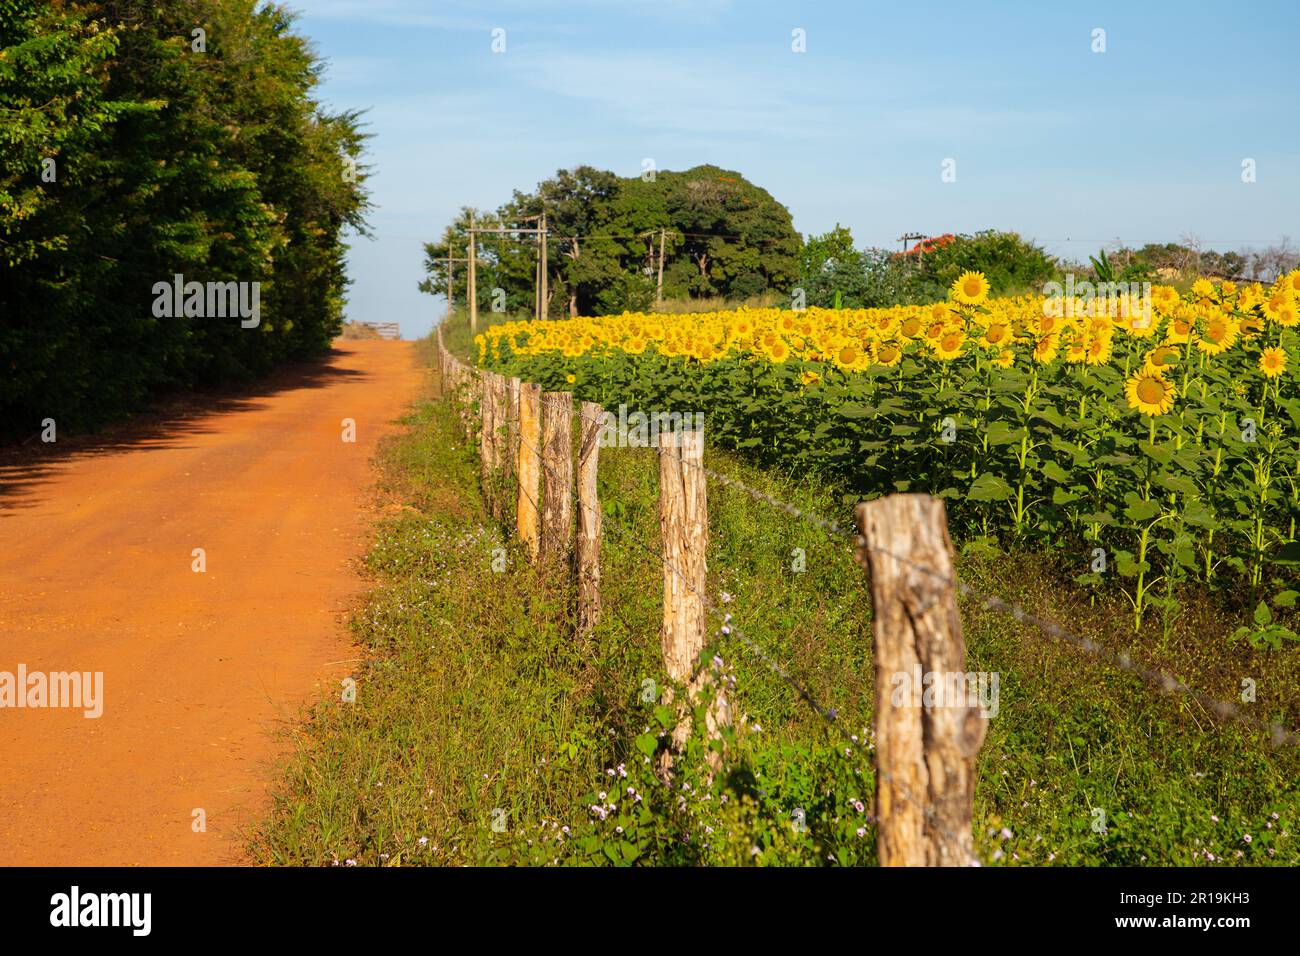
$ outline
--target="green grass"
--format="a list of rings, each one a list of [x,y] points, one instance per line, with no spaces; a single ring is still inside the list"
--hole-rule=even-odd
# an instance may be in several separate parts
[[[529,565],[518,546],[485,515],[477,485],[477,457],[448,402],[431,399],[406,418],[406,432],[382,447],[380,495],[389,506],[368,559],[376,589],[352,625],[367,653],[354,704],[332,699],[316,705],[285,768],[272,811],[251,840],[254,859],[275,865],[500,863],[779,864],[875,864],[869,733],[873,689],[869,592],[847,544],[714,481],[709,485],[711,595],[730,594],[734,624],[792,672],[861,744],[848,747],[732,634],[715,645],[735,683],[729,694],[740,720],[723,773],[709,786],[697,738],[678,775],[692,790],[658,785],[646,764],[668,714],[641,699],[647,679],[663,686],[659,649],[661,571],[641,546],[657,547],[657,467],[651,451],[601,449],[600,491],[605,517],[602,625],[585,641],[574,637],[571,587],[554,571]],[[1140,681],[971,602],[962,603],[969,669],[1000,674],[1000,707],[981,752],[975,810],[977,849],[984,864],[1205,865],[1215,863],[1300,864],[1297,748],[1271,750],[1262,731],[1216,721],[1193,701],[1156,694]],[[1192,600],[1164,645],[1148,633],[1131,640],[1124,607],[1093,603],[1058,570],[1032,555],[959,557],[962,578],[1150,665],[1165,667],[1220,699],[1236,699],[1243,676],[1257,681],[1259,717],[1297,719],[1285,702],[1300,678],[1297,653],[1259,651],[1226,642],[1230,627],[1210,601]],[[710,449],[708,465],[806,510],[829,515],[837,508],[830,495]],[[791,570],[795,547],[806,551],[806,571]],[[1106,833],[1095,832],[1096,807],[1105,812]],[[791,825],[796,808],[804,810],[806,830]],[[492,568],[504,548],[505,572]]]

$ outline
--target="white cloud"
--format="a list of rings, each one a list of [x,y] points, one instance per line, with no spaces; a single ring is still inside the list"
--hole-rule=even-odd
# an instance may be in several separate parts
[[[825,95],[818,95],[799,78],[764,69],[753,63],[724,62],[702,58],[697,51],[680,58],[655,54],[614,51],[520,55],[509,65],[517,79],[553,96],[582,101],[599,115],[592,118],[620,121],[628,125],[654,131],[705,134],[760,134],[796,138],[825,133],[834,120],[834,105]]]

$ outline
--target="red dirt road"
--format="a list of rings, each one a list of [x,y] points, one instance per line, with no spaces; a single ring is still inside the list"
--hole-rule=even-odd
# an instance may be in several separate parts
[[[215,409],[150,426],[86,450],[0,467],[0,672],[103,671],[103,716],[86,719],[81,709],[0,709],[0,865],[211,865],[243,862],[243,832],[267,805],[267,790],[286,744],[283,732],[307,701],[323,693],[337,694],[357,655],[343,624],[364,588],[354,561],[366,550],[371,459],[377,442],[420,391],[424,378],[410,342],[340,341],[328,361],[284,373],[259,393],[214,401]],[[356,420],[356,443],[341,440],[344,417]],[[191,570],[195,547],[206,550],[206,573]],[[195,809],[206,812],[206,832],[193,832]]]

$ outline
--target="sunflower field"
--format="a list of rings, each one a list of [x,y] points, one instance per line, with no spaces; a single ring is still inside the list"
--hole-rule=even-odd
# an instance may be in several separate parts
[[[1267,285],[1197,280],[1185,294],[1161,285],[1080,298],[1035,295],[994,299],[982,274],[967,272],[954,282],[947,301],[928,305],[856,310],[745,309],[700,314],[626,314],[558,321],[512,321],[493,326],[476,337],[479,364],[616,409],[622,404],[645,413],[704,412],[708,441],[746,451],[765,464],[832,483],[848,501],[899,491],[924,491],[946,499],[954,536],[968,548],[1034,547],[1057,552],[1087,586],[1120,589],[1130,603],[1136,628],[1152,608],[1173,614],[1180,586],[1197,582],[1255,598],[1293,572],[1300,556],[1296,533],[1300,479],[1300,400],[1296,393],[1300,321],[1300,270]],[[1294,603],[1295,592],[1286,589],[1277,603]]]

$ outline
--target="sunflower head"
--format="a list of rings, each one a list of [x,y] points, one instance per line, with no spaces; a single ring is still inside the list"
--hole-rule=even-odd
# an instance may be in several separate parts
[[[1268,378],[1277,378],[1285,371],[1288,360],[1287,353],[1281,348],[1272,347],[1264,349],[1259,358],[1258,365],[1261,372]]]
[[[944,361],[951,361],[961,354],[966,335],[958,329],[946,333],[933,343],[932,347],[936,357]]]
[[[894,343],[882,343],[876,351],[876,361],[881,365],[887,367],[894,367],[900,363],[902,356],[902,350],[900,346]]]
[[[1160,372],[1166,370],[1177,362],[1180,354],[1179,350],[1169,345],[1160,345],[1146,353],[1144,357],[1144,368],[1151,371]]]
[[[953,283],[950,289],[953,300],[964,305],[977,305],[983,303],[988,296],[990,285],[983,273],[969,270],[962,273]]]
[[[835,365],[844,371],[852,371],[858,368],[863,356],[862,350],[856,345],[852,343],[845,343],[834,349],[832,355]]]
[[[1166,379],[1162,371],[1144,368],[1126,382],[1125,392],[1129,407],[1149,416],[1164,415],[1172,409],[1176,391],[1175,386]]]
[[[1048,364],[1055,360],[1059,350],[1060,338],[1058,334],[1053,333],[1041,337],[1037,340],[1033,352],[1034,359],[1041,364]]]

